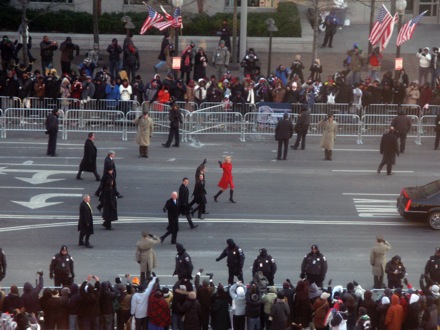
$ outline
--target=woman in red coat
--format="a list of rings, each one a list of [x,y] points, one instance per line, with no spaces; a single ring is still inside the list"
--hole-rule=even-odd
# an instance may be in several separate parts
[[[218,184],[218,186],[220,189],[216,195],[214,197],[214,201],[217,202],[217,198],[228,188],[229,185],[230,191],[230,196],[229,201],[233,203],[237,203],[233,200],[234,185],[233,180],[232,169],[231,156],[226,156],[223,163],[220,161],[218,162],[220,166],[223,170],[223,174]]]

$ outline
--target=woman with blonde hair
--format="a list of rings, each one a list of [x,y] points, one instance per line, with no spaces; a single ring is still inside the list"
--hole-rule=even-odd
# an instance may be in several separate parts
[[[224,157],[224,162],[218,161],[220,167],[223,171],[223,174],[218,184],[218,186],[220,189],[214,197],[214,201],[217,202],[217,198],[228,188],[229,185],[230,191],[230,196],[229,201],[232,203],[237,203],[233,200],[234,186],[233,177],[232,173],[232,169],[231,156],[230,157],[229,155]]]

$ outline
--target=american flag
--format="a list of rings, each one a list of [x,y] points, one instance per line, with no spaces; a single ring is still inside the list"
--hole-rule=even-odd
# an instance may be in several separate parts
[[[394,26],[399,16],[396,14],[392,16],[383,4],[380,10],[376,21],[370,34],[369,39],[370,43],[374,46],[380,43],[380,51],[383,51],[386,47],[393,32]]]
[[[155,23],[160,22],[164,20],[163,16],[156,12],[151,6],[147,5],[148,7],[148,16],[140,30],[140,34],[144,34],[147,30],[155,24]]]
[[[397,46],[400,46],[405,42],[411,39],[414,32],[416,26],[422,18],[427,12],[427,10],[409,21],[403,26],[401,28],[398,34],[397,40],[396,43]]]
[[[161,31],[165,30],[165,29],[170,27],[174,28],[178,28],[182,27],[182,21],[181,12],[180,8],[176,8],[174,13],[174,17],[171,16],[164,11],[164,14],[168,17],[168,21],[162,21],[154,24],[154,28],[155,27]]]

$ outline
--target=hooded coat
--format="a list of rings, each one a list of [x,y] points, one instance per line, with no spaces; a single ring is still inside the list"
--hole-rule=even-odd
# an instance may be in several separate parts
[[[399,297],[396,295],[392,295],[391,300],[391,305],[388,310],[386,314],[385,323],[387,330],[401,330],[404,320],[404,312],[403,308],[400,304],[399,301]]]
[[[283,299],[279,299],[277,298],[274,303],[270,314],[272,318],[271,328],[276,329],[283,330],[288,328],[290,314],[290,310],[288,305],[286,301]]]
[[[175,265],[175,269],[174,273],[178,276],[179,280],[182,279],[192,279],[193,264],[189,255],[186,251],[183,245],[177,242],[176,246],[177,252]]]
[[[159,238],[151,235],[147,235],[146,237],[142,237],[141,239],[137,241],[136,246],[135,259],[140,265],[140,272],[148,272],[152,270],[157,267],[157,261],[155,253],[153,249],[154,245],[158,244],[161,240]]]
[[[35,288],[33,287],[31,283],[27,282],[24,284],[23,289],[23,293],[21,297],[23,305],[23,306],[28,313],[33,313],[36,315],[41,310],[39,304],[39,295],[43,287],[44,283],[44,281],[43,276],[39,276],[38,281],[38,283]]]

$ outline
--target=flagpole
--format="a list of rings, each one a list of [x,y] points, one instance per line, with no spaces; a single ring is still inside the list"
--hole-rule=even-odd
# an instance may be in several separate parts
[[[396,3],[396,7],[398,14],[398,31],[397,35],[399,35],[399,33],[402,27],[402,21],[403,15],[405,12],[407,4],[407,1],[405,0],[397,0]],[[396,58],[400,58],[401,50],[401,46],[399,45],[397,45],[396,50]],[[399,77],[399,71],[395,70],[395,79],[396,81]]]

